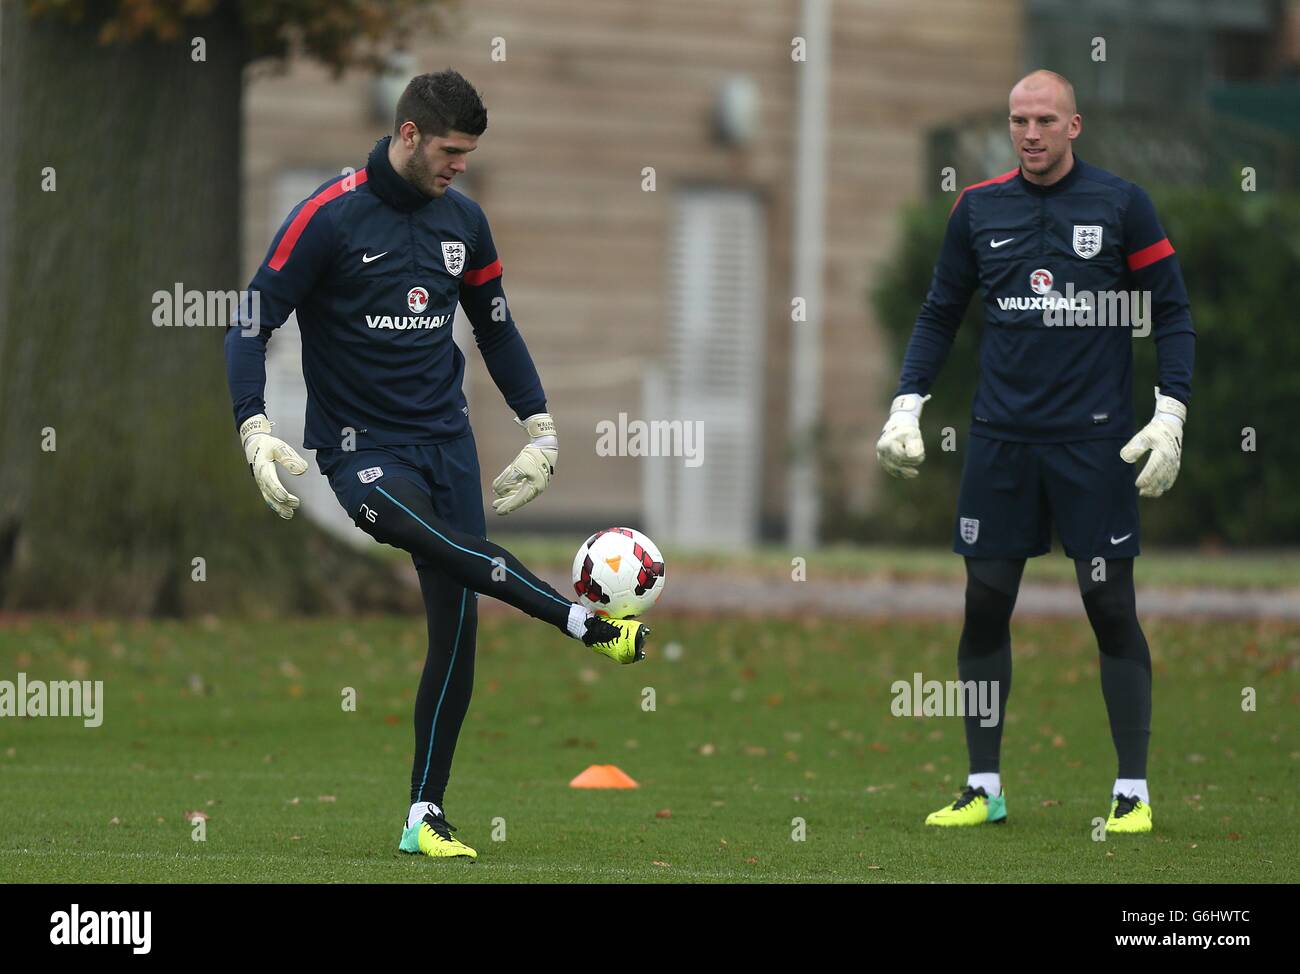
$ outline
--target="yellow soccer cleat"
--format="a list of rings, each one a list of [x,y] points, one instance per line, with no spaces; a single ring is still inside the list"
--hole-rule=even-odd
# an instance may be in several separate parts
[[[581,641],[596,652],[622,664],[634,663],[645,659],[644,643],[651,630],[642,623],[629,619],[625,620],[591,616],[586,623],[586,631]]]
[[[1151,806],[1134,796],[1117,795],[1113,797],[1111,809],[1105,828],[1106,834],[1121,834],[1148,833],[1153,830],[1153,819]]]
[[[399,848],[402,852],[417,853],[436,858],[466,857],[472,860],[477,859],[477,852],[452,836],[455,829],[444,817],[429,812],[417,825],[405,828]]]
[[[925,825],[947,827],[979,825],[988,823],[993,824],[1003,824],[1007,818],[1005,793],[990,798],[983,788],[972,788],[968,784],[961,796],[952,804],[932,813],[926,818]]]

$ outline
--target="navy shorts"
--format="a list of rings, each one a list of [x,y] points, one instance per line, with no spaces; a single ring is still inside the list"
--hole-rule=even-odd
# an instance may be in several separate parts
[[[1139,467],[1124,462],[1119,454],[1127,439],[1103,439],[1051,444],[1011,442],[970,435],[963,471],[954,536],[954,552],[968,557],[1019,559],[1049,553],[1053,525],[1071,559],[1131,558],[1139,554],[1138,492],[1135,483]]]
[[[390,479],[411,480],[429,494],[436,514],[452,528],[486,538],[486,528],[476,444],[472,432],[449,441],[426,445],[375,446],[355,451],[334,448],[317,450],[317,464],[347,512],[360,527],[361,507],[370,492]]]

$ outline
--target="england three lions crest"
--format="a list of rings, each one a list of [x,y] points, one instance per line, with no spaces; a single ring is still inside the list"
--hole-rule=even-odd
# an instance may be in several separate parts
[[[441,245],[446,270],[453,276],[459,276],[463,269],[465,260],[466,248],[464,243],[459,241],[443,241]]]
[[[1073,249],[1081,258],[1088,259],[1093,257],[1101,251],[1103,227],[1098,225],[1075,225],[1073,229]]]

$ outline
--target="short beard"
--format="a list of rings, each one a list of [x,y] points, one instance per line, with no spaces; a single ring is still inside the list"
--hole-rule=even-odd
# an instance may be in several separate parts
[[[1061,163],[1064,157],[1064,153],[1059,154],[1053,158],[1044,153],[1044,157],[1039,162],[1040,167],[1037,171],[1041,172],[1049,172]]]
[[[431,198],[436,198],[442,195],[444,188],[437,186],[435,182],[436,174],[430,171],[418,146],[412,154],[399,174],[424,195]]]

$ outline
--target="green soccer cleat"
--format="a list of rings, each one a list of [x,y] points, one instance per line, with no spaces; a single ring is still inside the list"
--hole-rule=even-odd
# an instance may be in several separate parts
[[[1151,806],[1134,796],[1117,795],[1113,797],[1111,809],[1105,828],[1106,834],[1122,834],[1147,833],[1153,831],[1153,819]]]
[[[961,796],[952,804],[930,814],[925,821],[925,825],[947,827],[1005,823],[1007,818],[1005,794],[990,798],[983,788],[974,788],[967,785]]]
[[[621,664],[630,664],[643,660],[645,656],[644,645],[646,637],[650,634],[650,629],[636,620],[623,620],[592,616],[586,621],[586,631],[582,638],[583,644]]]
[[[454,838],[451,833],[456,830],[443,816],[427,813],[419,823],[404,829],[399,848],[403,853],[420,854],[435,858],[467,857],[472,860],[477,858],[476,851]]]

